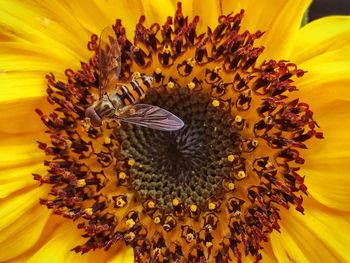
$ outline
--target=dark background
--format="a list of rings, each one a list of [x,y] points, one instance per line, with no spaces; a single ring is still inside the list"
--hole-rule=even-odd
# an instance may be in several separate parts
[[[350,0],[314,0],[310,7],[309,12],[309,21],[311,21],[318,18],[329,15],[350,15]]]

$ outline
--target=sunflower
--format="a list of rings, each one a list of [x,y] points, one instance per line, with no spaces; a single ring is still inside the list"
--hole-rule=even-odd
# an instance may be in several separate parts
[[[349,243],[349,146],[350,20],[346,17],[327,17],[299,27],[310,1],[251,1],[184,2],[170,1],[59,1],[5,1],[0,8],[1,70],[1,131],[0,230],[1,248],[0,261],[23,262],[242,262],[258,261],[267,262],[350,262]],[[101,55],[115,44],[120,48],[118,81],[128,90],[118,97],[126,103],[133,94],[137,101],[166,109],[184,121],[184,127],[178,131],[165,132],[106,119],[101,127],[95,127],[85,120],[85,111],[98,98],[98,86],[102,80]],[[98,36],[107,25],[113,29],[109,47],[101,52]],[[131,92],[141,91],[137,85],[150,89],[143,97]],[[148,76],[153,78],[152,85],[143,79]]]

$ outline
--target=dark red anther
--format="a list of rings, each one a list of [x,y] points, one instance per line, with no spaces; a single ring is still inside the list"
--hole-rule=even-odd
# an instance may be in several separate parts
[[[44,77],[47,79],[48,83],[50,86],[54,86],[56,82],[54,74],[51,72]]]
[[[252,95],[250,90],[243,92],[241,92],[236,101],[236,106],[238,110],[246,111],[250,109],[252,98],[251,94]]]
[[[237,259],[237,263],[242,263],[242,255],[240,251],[236,245],[233,249],[233,252],[235,256]]]
[[[170,52],[169,53],[167,52],[162,52],[164,53],[159,53],[158,55],[158,59],[160,63],[164,66],[170,66],[174,63],[173,62],[172,56]]]
[[[197,37],[196,28],[199,21],[199,16],[195,16],[192,23],[191,22],[188,26],[187,32],[185,34],[188,41],[192,46],[196,44],[195,41],[195,40]]]
[[[147,63],[146,62],[147,55],[146,54],[141,48],[132,46],[131,51],[133,55],[134,61],[140,66],[146,66]]]
[[[204,45],[201,45],[196,49],[195,54],[195,58],[198,63],[202,63],[203,59],[206,58],[207,58],[207,51]]]
[[[180,2],[177,3],[177,9],[174,18],[174,23],[175,33],[177,33],[185,26],[187,26],[187,16],[185,19],[182,13],[182,3]]]
[[[287,203],[282,196],[283,195],[277,194],[272,194],[271,196],[271,200],[281,205],[287,209],[289,209],[288,201]]]
[[[177,71],[181,76],[185,77],[191,74],[193,67],[194,66],[190,64],[188,60],[184,60],[183,62],[178,64],[177,67]]]
[[[90,51],[97,51],[98,47],[98,39],[99,39],[97,35],[96,34],[92,34],[94,35],[91,35],[90,41],[89,41],[87,46]]]
[[[214,69],[212,70],[206,69],[205,74],[205,82],[209,84],[213,84],[218,82],[222,80],[222,79],[219,74],[219,70],[218,69]]]
[[[162,26],[162,31],[161,29],[163,38],[165,41],[171,41],[171,35],[173,31],[172,26],[171,28],[172,22],[172,17],[169,16],[167,19],[166,23]]]

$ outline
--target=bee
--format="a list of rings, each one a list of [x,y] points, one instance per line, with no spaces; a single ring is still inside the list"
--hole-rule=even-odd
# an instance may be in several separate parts
[[[181,129],[184,125],[183,121],[175,115],[164,109],[154,105],[138,103],[145,95],[148,90],[152,88],[153,77],[134,72],[132,79],[129,83],[125,83],[121,84],[117,82],[121,67],[121,51],[112,28],[108,27],[102,31],[99,43],[99,99],[86,109],[85,114],[87,120],[95,127],[101,127],[104,120],[114,120],[118,122],[126,122],[158,130],[167,131],[173,131]],[[105,90],[111,90],[108,92]]]

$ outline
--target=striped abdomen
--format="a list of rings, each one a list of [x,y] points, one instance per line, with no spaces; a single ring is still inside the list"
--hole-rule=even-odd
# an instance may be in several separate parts
[[[139,101],[142,96],[146,93],[149,88],[151,88],[152,81],[152,77],[146,76],[142,76],[140,77],[132,80],[130,83],[124,84],[120,86],[114,91],[109,94],[109,98],[117,97],[121,104],[120,107],[122,107],[127,106],[136,102]]]

